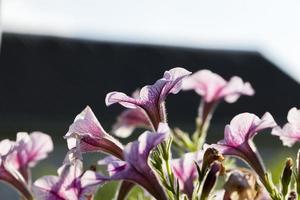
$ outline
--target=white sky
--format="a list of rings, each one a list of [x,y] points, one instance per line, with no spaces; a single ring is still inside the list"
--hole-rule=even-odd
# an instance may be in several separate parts
[[[90,39],[168,45],[177,46],[242,50],[257,50],[290,74],[300,82],[300,0],[253,0],[249,1],[243,0],[228,0],[222,1],[212,0],[208,1],[200,0],[153,0],[149,1],[141,0],[112,0],[106,1],[100,0],[2,0],[2,7],[1,11],[3,30],[20,33],[28,33]]]

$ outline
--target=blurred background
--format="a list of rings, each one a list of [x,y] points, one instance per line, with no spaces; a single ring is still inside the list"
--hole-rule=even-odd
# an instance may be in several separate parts
[[[137,88],[153,83],[162,76],[164,71],[174,67],[184,67],[193,72],[206,68],[218,73],[227,79],[234,75],[240,76],[251,83],[256,91],[254,97],[243,97],[234,104],[221,103],[213,118],[208,140],[213,143],[223,137],[223,129],[233,116],[241,112],[251,112],[260,116],[266,111],[270,111],[280,125],[285,123],[288,110],[292,107],[299,107],[300,53],[300,2],[295,0],[282,3],[282,1],[240,1],[230,0],[217,2],[213,1],[144,1],[133,0],[121,1],[106,1],[92,0],[88,1],[54,0],[50,1],[28,0],[1,0],[0,7],[2,37],[0,55],[0,139],[9,138],[14,140],[16,132],[38,130],[51,134],[55,143],[55,152],[51,154],[48,160],[40,163],[34,173],[34,178],[46,173],[56,174],[56,169],[61,163],[67,150],[63,137],[76,115],[82,111],[86,105],[90,105],[105,129],[110,130],[118,114],[124,109],[120,106],[105,107],[104,97],[108,92],[116,90],[130,94]],[[170,95],[167,100],[167,107],[170,126],[192,131],[200,99],[194,92],[182,92],[177,95]],[[290,149],[282,147],[278,138],[270,136],[268,132],[257,136],[256,142],[270,168],[278,169],[271,158],[275,156],[283,160],[286,155],[295,156],[297,147]],[[0,194],[5,194],[8,200],[16,197],[11,191],[1,185]],[[88,157],[90,163],[98,159],[97,155]]]

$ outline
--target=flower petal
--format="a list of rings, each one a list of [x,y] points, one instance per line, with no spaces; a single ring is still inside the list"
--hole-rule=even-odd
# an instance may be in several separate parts
[[[295,108],[293,108],[289,110],[287,118],[289,123],[293,124],[293,126],[298,127],[296,128],[300,129],[300,110],[296,110],[298,109],[294,107]]]
[[[85,171],[83,174],[82,168],[82,164],[79,160],[75,165],[64,165],[58,169],[58,176],[45,176],[35,181],[33,187],[33,191],[37,199],[46,200],[54,199],[60,200],[73,199],[75,200],[84,199],[88,200],[96,191],[97,186],[105,181],[100,179],[96,172],[90,171]]]
[[[166,98],[169,93],[175,94],[179,92],[181,88],[181,83],[183,78],[184,78],[190,74],[190,72],[182,68],[174,68],[164,73],[164,77],[158,80],[152,85],[148,85],[144,86],[141,90],[138,98],[134,98],[130,97],[123,93],[119,92],[112,92],[107,94],[106,99],[106,105],[108,106],[115,103],[119,103],[125,107],[134,109],[138,107],[144,110],[151,122],[152,128],[156,129],[159,123],[164,121],[164,113],[165,113],[164,109],[161,105]]]
[[[265,113],[261,119],[256,116],[256,115],[249,113],[242,113],[238,115],[237,115],[231,120],[230,125],[225,126],[225,131],[224,142],[229,145],[232,146],[238,146],[245,142],[249,140],[256,135],[258,131],[261,131],[268,128],[273,128],[277,125],[272,116],[270,113]]]
[[[90,136],[99,137],[103,137],[107,135],[107,134],[102,127],[98,120],[89,106],[87,106],[81,113],[77,115],[73,123],[73,124],[70,125],[68,133],[64,136],[67,137],[71,135],[71,134],[75,133],[79,135],[85,135],[89,134]]]
[[[22,133],[17,133],[17,142],[16,140],[17,146],[18,158],[19,166],[23,166],[22,167],[26,166],[33,167],[36,165],[38,161],[43,159],[46,158],[49,152],[53,151],[53,144],[52,140],[50,136],[44,133],[40,132],[33,132],[29,135],[26,133],[24,133],[20,132]]]
[[[104,152],[110,154],[112,154],[117,157],[122,158],[122,154],[123,146],[119,141],[111,136],[107,133],[106,133],[90,108],[91,107],[86,107],[83,112],[82,112],[75,118],[74,123],[70,127],[67,133],[64,138],[67,139],[69,149],[77,152],[76,155],[79,155],[80,153],[93,152]]]
[[[172,167],[174,174],[178,180],[181,191],[188,195],[189,198],[193,197],[192,196],[193,191],[194,187],[193,183],[197,176],[197,172],[196,167],[194,162],[201,163],[202,161],[203,152],[201,151],[197,151],[199,152],[192,152],[184,154],[181,158],[175,159],[172,160]]]
[[[184,80],[183,83],[183,90],[195,90],[195,92],[202,96],[206,102],[210,102],[216,99],[218,93],[225,87],[226,83],[226,82],[222,77],[217,74],[212,72],[209,70],[204,69],[197,72],[193,74],[189,77]]]
[[[142,128],[151,129],[151,124],[148,117],[147,116],[144,111],[140,108],[135,108],[137,109],[127,109],[121,113],[121,114],[118,118],[117,123],[113,126],[113,130],[112,131],[116,136],[124,138],[128,137],[132,132],[135,128]]]
[[[229,80],[227,84],[222,90],[222,91],[219,96],[223,96],[225,97],[225,101],[229,103],[233,103],[238,100],[238,98],[242,95],[246,95],[250,96],[254,95],[254,90],[249,82],[245,82],[244,84],[243,80],[239,77],[235,76]]]
[[[214,101],[218,101],[224,98],[226,102],[231,103],[235,102],[241,95],[246,95],[251,96],[255,93],[250,83],[246,82],[244,83],[240,77],[235,76],[231,78],[228,82],[221,77],[217,74],[212,72],[209,70],[204,69],[197,72],[193,74],[189,77],[184,80],[183,85],[183,90],[193,90],[200,95],[203,96],[205,102],[209,103]]]

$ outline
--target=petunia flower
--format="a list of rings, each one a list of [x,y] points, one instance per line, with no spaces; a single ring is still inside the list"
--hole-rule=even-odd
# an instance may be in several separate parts
[[[30,182],[30,173],[29,169],[35,166],[38,162],[39,161],[46,158],[47,157],[49,152],[53,151],[53,144],[52,140],[50,136],[44,133],[40,132],[33,132],[29,134],[25,132],[19,132],[18,134],[17,132],[17,137],[14,147],[15,145],[14,150],[8,157],[8,162],[10,162],[22,175],[27,182]]]
[[[266,173],[265,168],[262,162],[254,144],[252,140],[255,135],[259,132],[264,130],[268,128],[273,128],[277,125],[273,118],[271,114],[267,112],[260,118],[253,114],[249,113],[243,113],[235,116],[231,121],[229,125],[226,125],[224,135],[224,140],[219,141],[218,144],[213,144],[212,147],[217,149],[221,154],[225,155],[229,155],[236,156],[246,161],[256,172],[264,181],[265,173]]]
[[[277,127],[276,127],[272,130],[272,134],[278,136],[279,136],[283,143],[283,145],[290,147],[293,146],[294,143],[300,141],[300,110],[294,107],[295,108],[290,109],[287,116],[288,123],[283,126],[283,128]]]
[[[250,96],[254,94],[254,90],[249,82],[244,83],[241,78],[236,76],[232,77],[229,81],[224,80],[221,76],[208,70],[204,69],[197,72],[193,74],[187,78],[183,81],[183,87],[182,85],[183,90],[194,90],[197,94],[202,95],[206,103],[215,102],[223,99],[229,103],[233,103],[242,95],[250,95]]]
[[[126,145],[123,152],[124,156],[124,160],[111,156],[99,161],[98,164],[102,165],[106,165],[110,176],[110,180],[123,180],[136,183],[141,186],[157,199],[166,200],[166,195],[161,186],[153,170],[150,166],[148,162],[150,152],[154,148],[168,137],[168,128],[166,124],[161,123],[158,128],[158,132],[153,132],[147,131],[141,134],[137,140]]]
[[[169,93],[177,94],[181,90],[182,80],[191,73],[185,69],[181,68],[174,68],[165,72],[163,78],[159,79],[152,85],[148,85],[143,87],[140,91],[139,97],[135,98],[128,96],[121,92],[111,92],[107,94],[105,101],[107,106],[112,105],[110,104],[118,103],[125,107],[132,109],[139,108],[143,110],[150,123],[153,130],[157,130],[158,126],[160,122],[166,122],[166,114],[164,106],[164,102]]]
[[[200,147],[204,143],[206,136],[207,129],[209,125],[212,115],[216,107],[220,102],[224,100],[229,103],[233,103],[238,100],[241,95],[246,95],[251,96],[254,94],[254,90],[249,82],[244,82],[241,78],[236,76],[232,77],[229,81],[224,80],[221,76],[208,70],[204,69],[199,71],[184,79],[182,87],[183,90],[193,90],[202,97],[202,99],[199,108],[197,122],[197,129],[193,138],[200,138],[197,142]]]
[[[193,194],[194,188],[194,182],[197,177],[197,171],[196,167],[195,162],[200,163],[202,162],[203,151],[199,151],[197,152],[192,152],[184,154],[181,158],[173,159],[172,162],[172,168],[175,176],[178,180],[180,188],[180,190],[186,194],[191,199]]]
[[[81,113],[77,115],[72,125],[71,123],[68,133],[64,137],[67,141],[69,149],[74,151],[74,152],[79,154],[89,152],[104,152],[113,155],[118,158],[123,159],[123,145],[117,140],[111,136],[104,130],[92,111],[90,107],[87,106]]]
[[[40,200],[66,200],[70,199],[75,200],[89,200],[93,196],[97,189],[97,187],[106,180],[98,177],[100,176],[95,172],[90,170],[86,171],[82,171],[82,164],[79,160],[73,165],[65,164],[58,169],[58,176],[45,176],[40,178],[34,182],[33,189],[36,198]]]
[[[15,143],[7,139],[0,141],[0,181],[2,181],[12,186],[19,191],[22,196],[26,199],[29,200],[33,199],[30,191],[23,177],[10,161],[8,161],[7,157],[13,152]]]

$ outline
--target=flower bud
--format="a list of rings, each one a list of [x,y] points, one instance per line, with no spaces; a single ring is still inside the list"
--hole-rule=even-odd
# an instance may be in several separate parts
[[[291,158],[287,158],[284,169],[283,170],[281,178],[282,192],[282,193],[284,197],[286,196],[288,192],[289,186],[291,179],[292,174],[293,160]]]
[[[210,193],[213,189],[216,183],[217,179],[218,175],[219,177],[220,172],[224,171],[223,168],[224,168],[220,162],[214,162],[211,166],[210,170],[207,175],[205,181],[203,185],[202,192],[200,198],[200,200],[204,200],[208,199]]]

